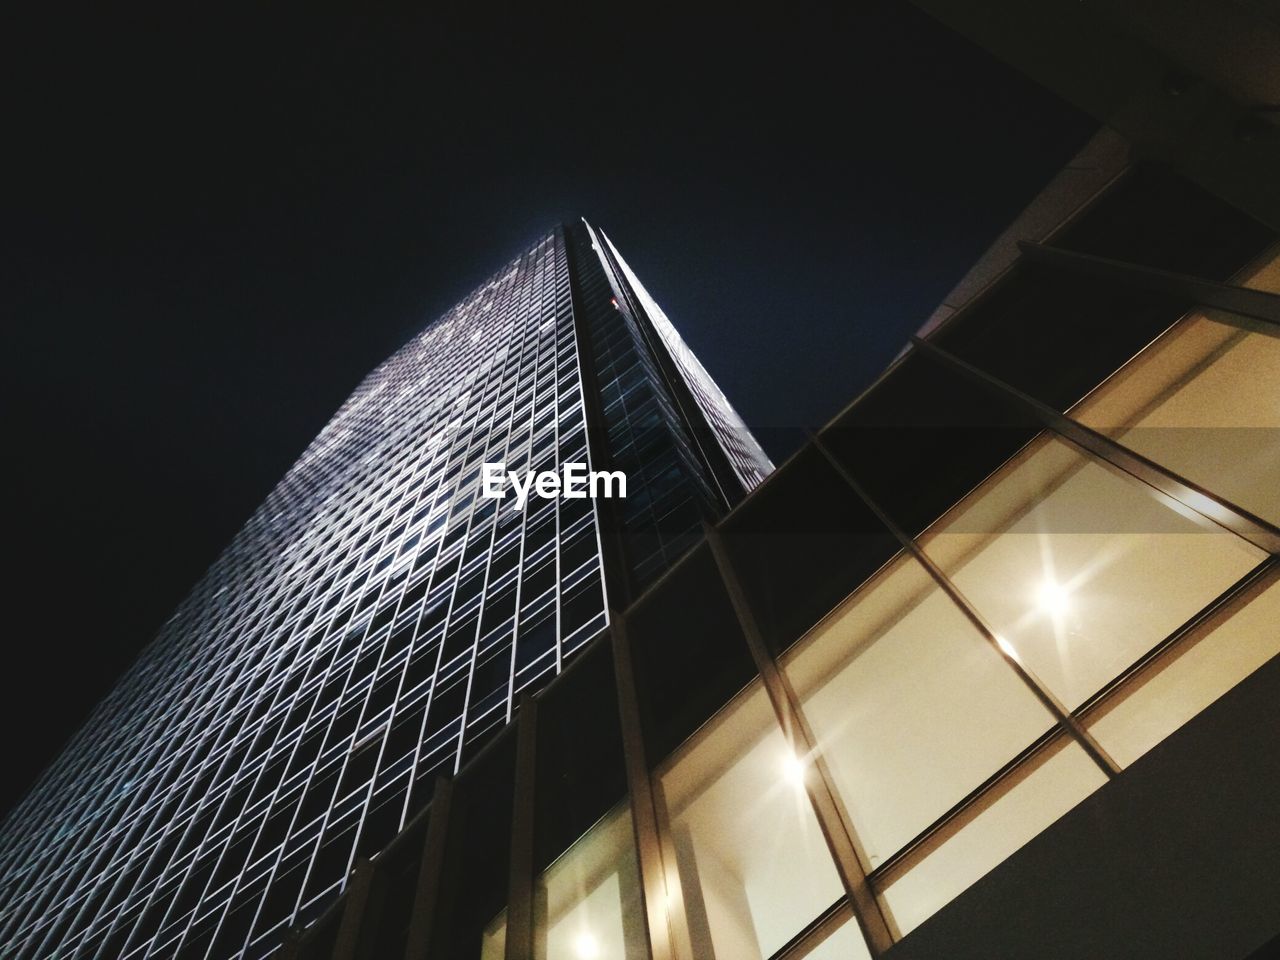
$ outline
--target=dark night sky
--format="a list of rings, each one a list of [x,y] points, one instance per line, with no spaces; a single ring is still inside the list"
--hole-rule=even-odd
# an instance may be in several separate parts
[[[599,2],[570,10],[427,4],[335,16],[315,8],[172,3],[160,14],[107,3],[91,14],[57,6],[43,23],[6,31],[6,162],[0,253],[9,403],[8,662],[0,697],[8,756],[0,810],[16,800],[367,370],[557,220],[583,215],[604,227],[778,461],[799,428],[821,425],[878,372],[1001,228],[1092,133],[1093,123],[898,0],[830,9],[795,4],[719,15]]]

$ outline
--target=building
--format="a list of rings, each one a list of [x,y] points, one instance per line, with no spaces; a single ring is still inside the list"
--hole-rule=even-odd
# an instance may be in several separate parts
[[[1280,822],[1273,803],[1280,785],[1280,528],[1280,251],[1276,231],[1162,165],[1135,161],[1126,140],[1105,129],[999,240],[883,376],[702,536],[674,566],[610,618],[610,627],[453,778],[439,777],[431,802],[387,848],[357,866],[345,896],[288,940],[289,958],[742,960],[1167,957],[1262,958],[1280,932]]]
[[[637,382],[657,396],[644,420],[681,481],[659,510],[611,511],[618,503],[595,501],[602,606],[598,627],[559,641],[575,654],[546,684],[509,684],[519,706],[508,725],[468,713],[459,751],[417,778],[393,840],[352,846],[325,897],[264,881],[256,869],[213,881],[217,890],[250,890],[264,906],[278,897],[306,908],[266,930],[228,910],[192,944],[203,949],[229,930],[251,942],[245,955],[310,960],[783,960],[1205,957],[1260,960],[1280,947],[1280,750],[1280,236],[1270,129],[1253,108],[1107,28],[1115,64],[1079,56],[1098,36],[1092,6],[1051,2],[1051,19],[1012,3],[920,4],[957,21],[976,8],[969,33],[990,48],[1016,53],[1110,125],[1058,176],[950,294],[888,370],[769,476],[747,435],[609,244],[577,227],[563,241],[579,362],[585,441],[593,463],[655,461],[624,401]],[[101,956],[142,955],[128,944],[97,928],[79,936]],[[49,940],[72,921],[30,907],[20,920]],[[7,831],[9,862],[43,842]],[[46,893],[18,872],[22,905]],[[1265,76],[1219,57],[1232,76]],[[642,373],[618,372],[633,350]],[[77,890],[79,912],[103,912]]]
[[[297,462],[8,821],[3,829],[0,954],[15,957],[263,956],[291,925],[326,908],[345,884],[352,863],[382,848],[429,802],[435,777],[466,765],[511,720],[515,701],[553,677],[607,627],[610,606],[625,606],[773,469],[760,447],[608,239],[584,222],[552,231],[370,374]],[[627,474],[626,498],[531,498],[522,511],[479,490],[483,462],[516,472],[553,470],[568,462]]]

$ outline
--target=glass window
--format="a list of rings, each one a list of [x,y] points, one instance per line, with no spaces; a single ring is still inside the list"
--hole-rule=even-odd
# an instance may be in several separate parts
[[[506,943],[506,909],[504,908],[485,929],[482,936],[480,960],[504,960]]]
[[[1029,667],[1070,710],[1080,705],[1262,561],[1263,552],[1149,489],[1048,434],[1041,436],[924,537],[921,544]]]
[[[1233,318],[1216,310],[1186,317],[1081,403],[1075,415],[1083,423],[1109,435],[1130,448],[1267,520],[1280,521],[1280,329],[1265,323]]]
[[[657,779],[659,804],[665,811],[669,860],[677,866],[685,922],[673,915],[673,924],[687,960],[761,960],[772,955],[840,898],[844,891],[802,784],[793,774],[796,761],[784,739],[762,686],[756,682],[713,719],[660,770]]]
[[[784,664],[849,816],[869,871],[880,865],[1053,726],[1053,717],[996,651],[964,617],[913,558],[901,557],[856,593],[806,637]]]
[[[1105,704],[1089,719],[1091,732],[1120,765],[1128,765],[1274,656],[1280,655],[1280,578],[1274,571],[1245,596],[1199,634],[1189,637],[1171,652],[1170,662],[1156,665],[1152,676],[1140,676],[1118,702]]]
[[[765,637],[775,651],[787,648],[896,553],[898,545],[871,512],[858,500],[841,476],[817,451],[807,447],[789,462],[787,470],[777,473],[726,521],[724,535],[744,587],[748,591]]]
[[[1105,776],[1078,745],[1064,737],[1041,753],[1046,755],[1009,777],[1008,789],[997,788],[983,798],[991,802],[917,864],[890,883],[881,894],[881,902],[897,926],[900,935],[905,935],[1103,784]]]
[[[1238,282],[1242,286],[1280,295],[1280,245],[1271,249],[1265,257],[1263,262],[1242,279],[1231,282]]]
[[[703,544],[670,570],[659,585],[629,611],[627,628],[635,658],[636,680],[646,723],[646,742],[655,763],[668,756],[700,726],[756,676],[756,669],[732,606],[709,549]]]
[[[640,960],[647,955],[638,872],[629,807],[623,806],[608,814],[542,874],[535,888],[535,932],[534,956],[539,960]]]
[[[802,949],[799,955],[806,960],[861,960],[870,956],[857,924],[850,916],[844,923],[824,939],[808,949]]]
[[[799,960],[869,960],[869,954],[850,906],[846,900],[837,905],[801,939],[789,946],[785,956]]]

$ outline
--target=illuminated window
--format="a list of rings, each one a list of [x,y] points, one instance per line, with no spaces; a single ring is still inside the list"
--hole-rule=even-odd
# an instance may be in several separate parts
[[[810,633],[786,659],[785,667],[847,810],[868,871],[880,865],[1053,726],[1053,718],[999,654],[963,617],[914,559],[901,558],[862,588]]]
[[[1104,775],[1078,745],[1063,736],[987,793],[940,836],[920,861],[886,883],[880,899],[901,935],[905,935],[1104,783]]]
[[[1240,285],[1249,288],[1280,295],[1280,247],[1273,247],[1265,257],[1261,265],[1251,271],[1248,276],[1239,281]]]
[[[1117,762],[1124,766],[1140,756],[1220,696],[1280,652],[1280,579],[1274,570],[1268,576],[1180,643],[1165,662],[1156,663],[1148,674],[1139,675],[1115,702],[1104,703],[1090,718],[1090,730]]]
[[[672,897],[672,919],[685,960],[761,960],[772,955],[843,895],[844,891],[804,789],[802,768],[787,746],[762,687],[758,683],[724,709],[664,766],[658,777],[659,799],[665,810],[670,846],[668,855],[676,865],[678,876],[668,876],[668,884],[683,895]],[[849,957],[866,956],[860,945]]]
[[[505,955],[506,939],[506,910],[504,909],[489,925],[483,932],[481,945],[480,960],[503,960]]]
[[[1126,446],[1267,520],[1280,520],[1280,329],[1265,323],[1233,318],[1218,311],[1188,316],[1125,367],[1079,406],[1075,414],[1083,423],[1109,435]]]
[[[539,879],[535,888],[535,935],[534,955],[537,960],[641,960],[647,953],[630,811],[625,806],[608,814],[553,864]]]
[[[1265,556],[1256,548],[1062,442],[1043,435],[947,517],[921,543],[1018,656],[1070,710],[1082,704],[1256,566]]]

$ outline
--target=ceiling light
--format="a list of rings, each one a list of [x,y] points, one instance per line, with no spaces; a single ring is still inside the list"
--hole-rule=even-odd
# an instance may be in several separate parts
[[[806,763],[789,751],[783,759],[783,775],[787,781],[798,787],[804,787],[806,776]]]
[[[600,956],[600,946],[596,938],[589,931],[583,931],[577,937],[574,942],[575,953],[579,960],[594,960]]]
[[[1070,592],[1066,587],[1057,583],[1051,579],[1046,578],[1038,587],[1036,593],[1036,601],[1040,610],[1055,618],[1060,617],[1066,613],[1070,604]]]

